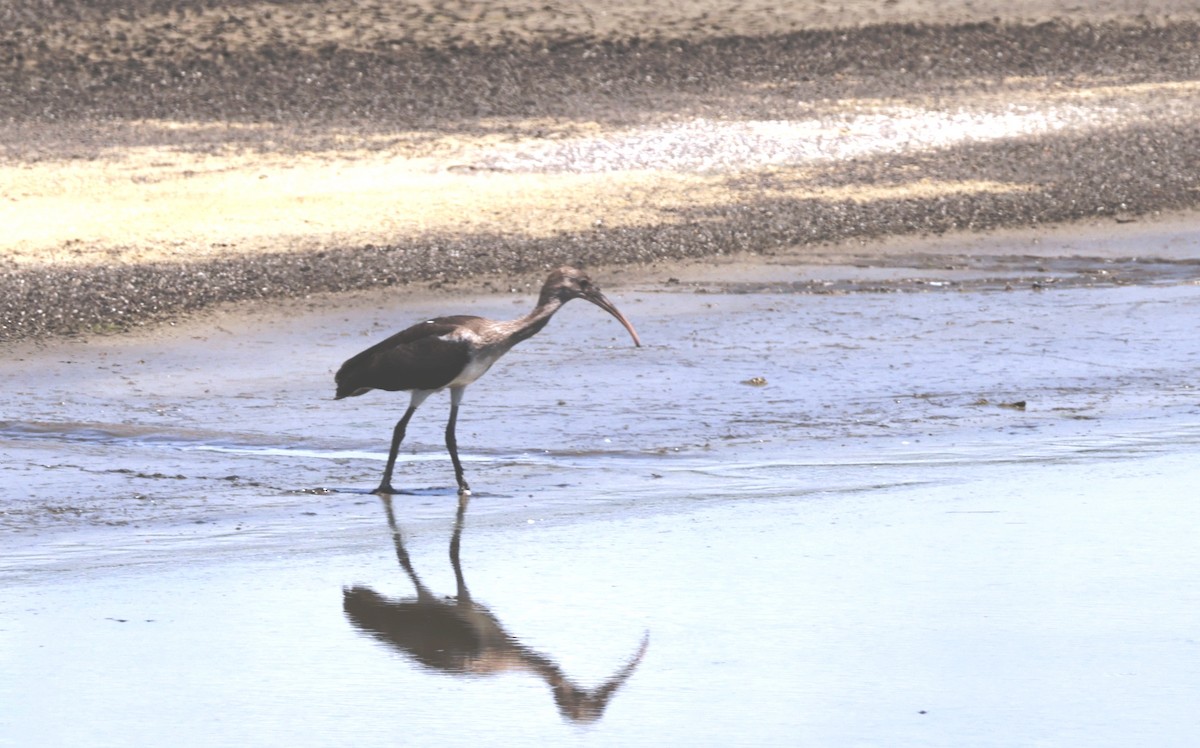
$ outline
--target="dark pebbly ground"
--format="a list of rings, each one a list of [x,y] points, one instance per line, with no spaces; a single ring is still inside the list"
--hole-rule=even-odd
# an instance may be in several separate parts
[[[268,6],[227,3],[229,21],[220,30],[180,42],[176,32],[201,4],[177,10],[179,23],[128,32],[154,4],[76,7],[62,2],[33,12],[12,6],[0,10],[0,161],[96,157],[103,149],[177,137],[177,147],[201,150],[229,146],[282,154],[320,147],[333,130],[371,135],[431,131],[537,140],[542,122],[588,122],[611,128],[702,119],[802,119],[807,106],[837,109],[838,101],[895,100],[951,110],[967,95],[1053,95],[1083,87],[1196,82],[1200,75],[1200,25],[1190,21],[979,23],[946,26],[901,24],[743,36],[665,32],[596,36],[569,30],[495,38],[347,37],[334,35],[336,13],[308,34],[270,33],[271,20],[248,16]],[[846,159],[815,167],[807,177],[820,186],[891,185],[934,179],[1026,183],[1037,189],[857,201],[831,198],[797,198],[771,190],[772,171],[723,167],[737,200],[682,209],[681,220],[659,225],[594,229],[539,237],[512,233],[399,236],[394,243],[225,256],[191,262],[24,266],[0,256],[0,340],[127,329],[229,301],[278,298],[416,282],[438,284],[493,274],[533,278],[553,264],[610,265],[752,253],[893,235],[977,231],[1106,217],[1124,222],[1156,211],[1193,209],[1200,205],[1200,118],[1195,107],[1166,106],[1159,112],[1115,98],[1118,123],[1131,105],[1134,124],[1096,129],[1067,128],[1037,135]],[[146,119],[274,124],[268,139],[261,130],[145,131],[135,124]],[[133,25],[114,29],[99,22],[114,17]]]

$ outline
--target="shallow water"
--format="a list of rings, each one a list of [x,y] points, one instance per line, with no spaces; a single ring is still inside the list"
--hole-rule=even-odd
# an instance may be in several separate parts
[[[475,494],[460,512],[442,442],[445,396],[430,398],[413,421],[397,473],[394,535],[383,500],[373,496],[391,429],[407,399],[379,393],[333,403],[332,372],[345,357],[415,319],[469,309],[500,318],[525,312],[529,298],[399,299],[377,295],[253,315],[228,313],[178,327],[175,333],[16,349],[0,369],[3,558],[0,562],[0,745],[278,744],[636,744],[1187,745],[1196,731],[1200,551],[1194,545],[1200,405],[1195,388],[1200,287],[1188,268],[1197,237],[1163,237],[1148,227],[1137,254],[1165,260],[1157,265],[1017,244],[989,249],[966,284],[961,269],[923,257],[816,267],[783,260],[614,285],[610,295],[637,326],[646,346],[635,350],[614,320],[578,301],[469,389],[459,423],[459,444]],[[450,551],[459,528],[461,589]],[[999,260],[1048,254],[1048,265]],[[1135,280],[1104,281],[1099,269]]]

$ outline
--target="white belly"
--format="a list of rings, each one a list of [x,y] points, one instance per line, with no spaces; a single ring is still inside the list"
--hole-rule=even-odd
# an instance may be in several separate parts
[[[448,386],[452,388],[459,387],[464,387],[474,382],[489,370],[493,363],[499,358],[500,354],[492,356],[476,356],[469,361],[467,365],[462,371]]]
[[[448,387],[452,388],[465,387],[484,375],[497,360],[512,347],[501,344],[479,345],[481,341],[471,333],[466,333],[474,338],[473,342],[478,346],[465,367],[454,380],[449,383]]]
[[[475,349],[467,364],[459,374],[446,386],[453,389],[465,387],[478,379],[486,373],[496,361],[513,346],[508,337],[501,335],[494,336],[492,340],[486,340],[471,330],[462,329],[445,338],[449,340],[465,341]]]

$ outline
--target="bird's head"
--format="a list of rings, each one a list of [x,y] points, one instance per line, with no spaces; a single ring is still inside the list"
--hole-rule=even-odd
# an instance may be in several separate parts
[[[640,346],[640,339],[632,324],[604,295],[596,284],[581,270],[568,266],[563,266],[551,272],[542,288],[539,304],[545,304],[556,298],[561,304],[576,298],[582,298],[600,307],[616,318],[629,332],[636,346]]]

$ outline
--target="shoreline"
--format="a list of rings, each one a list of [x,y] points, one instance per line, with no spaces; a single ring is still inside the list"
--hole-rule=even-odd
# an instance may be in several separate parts
[[[255,316],[279,307],[353,303],[356,297],[374,298],[390,289],[403,293],[407,301],[450,298],[456,295],[535,294],[548,268],[563,264],[577,264],[598,277],[619,277],[618,284],[659,283],[678,276],[702,283],[745,274],[733,269],[748,266],[751,276],[760,276],[762,266],[779,263],[812,267],[851,265],[856,268],[911,267],[918,275],[932,257],[953,252],[963,258],[981,256],[980,247],[1023,242],[1027,272],[1045,272],[1043,258],[1076,258],[1088,263],[1109,260],[1178,263],[1182,259],[1156,250],[1137,258],[1121,237],[1141,235],[1149,227],[1172,235],[1200,222],[1200,210],[1192,208],[1119,219],[1105,216],[1042,224],[993,227],[989,229],[879,233],[823,239],[808,245],[781,246],[768,251],[741,250],[711,253],[660,253],[650,258],[592,255],[585,258],[539,254],[527,263],[485,266],[453,277],[438,267],[436,252],[413,256],[412,249],[380,248],[375,255],[381,263],[364,262],[361,251],[316,252],[317,257],[335,257],[340,271],[323,279],[305,266],[312,256],[295,252],[249,258],[220,258],[207,263],[173,263],[61,268],[47,272],[31,271],[16,281],[23,296],[10,297],[0,328],[0,343],[12,346],[154,333],[216,313]],[[1116,240],[1119,254],[1096,257],[1061,254],[1040,245],[1099,239]],[[394,275],[381,283],[376,273],[396,271],[395,259],[408,260],[402,267],[416,274],[404,280]],[[117,313],[96,315],[95,305],[113,305],[117,299],[129,305]],[[282,274],[294,279],[282,290],[276,283]],[[96,292],[88,298],[77,291],[90,285]],[[28,325],[34,332],[22,332],[11,321]]]
[[[808,481],[831,479],[818,465],[891,449],[903,456],[981,450],[984,463],[1011,450],[1027,456],[1036,444],[1052,456],[1065,448],[1090,456],[1100,444],[1116,450],[1195,432],[1191,323],[1200,273],[1195,214],[1177,214],[1156,223],[1081,226],[830,245],[819,255],[785,253],[601,268],[593,276],[638,327],[646,347],[634,348],[614,321],[584,305],[568,307],[550,332],[529,342],[474,391],[467,421],[474,469],[491,474],[481,485],[524,485],[553,489],[580,469],[614,472],[602,482],[614,496],[635,488],[621,483],[634,470],[638,490],[663,490],[698,467],[772,459],[783,449]],[[188,536],[228,530],[245,522],[286,527],[309,501],[354,512],[377,479],[387,430],[402,399],[383,395],[334,404],[332,378],[339,362],[415,320],[466,312],[507,320],[531,307],[537,286],[500,293],[503,278],[492,286],[393,293],[382,289],[265,303],[218,304],[185,320],[128,334],[30,340],[10,345],[0,375],[8,395],[0,432],[15,487],[0,525],[15,536],[134,526],[152,532],[164,523]],[[416,504],[435,512],[447,495],[441,409],[434,405],[416,423],[403,461]],[[522,498],[483,491],[484,502]],[[571,419],[587,413],[583,429]]]

